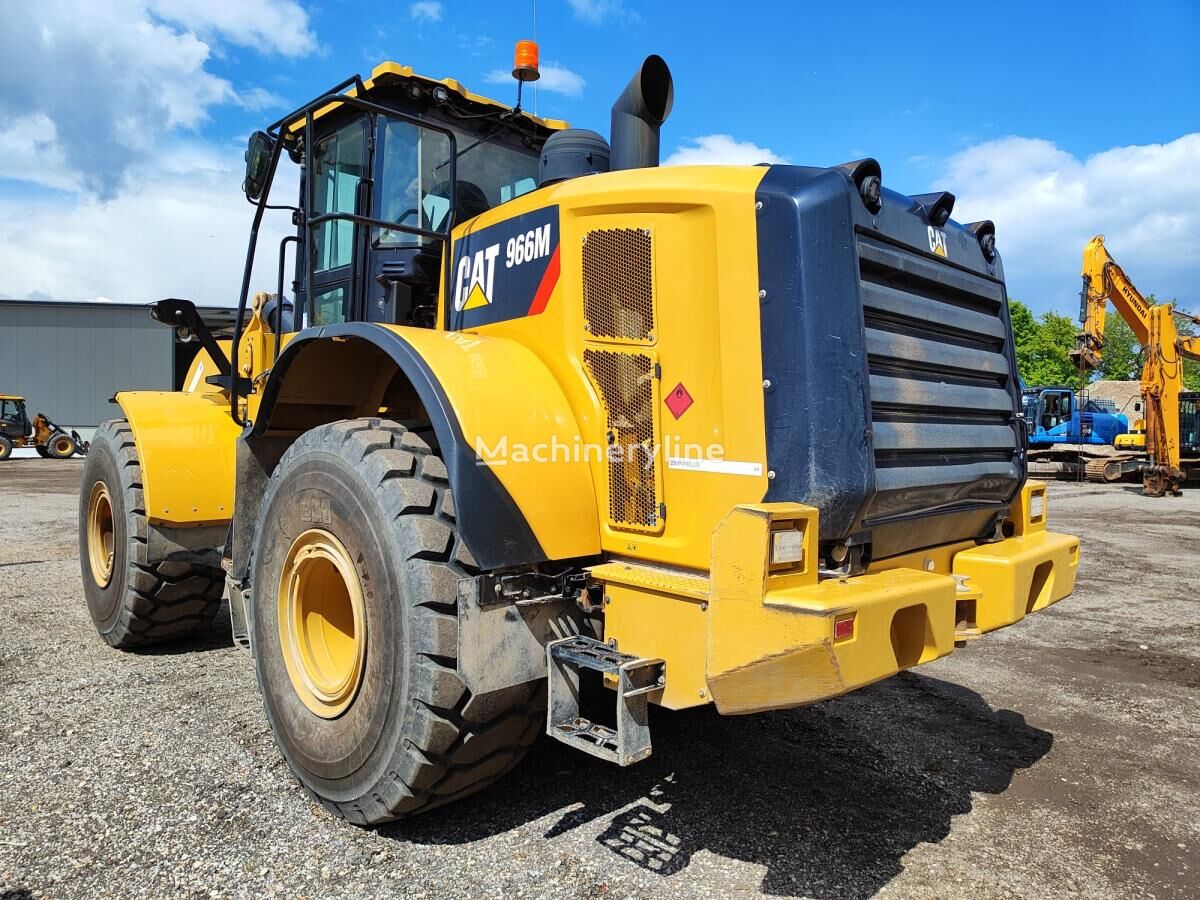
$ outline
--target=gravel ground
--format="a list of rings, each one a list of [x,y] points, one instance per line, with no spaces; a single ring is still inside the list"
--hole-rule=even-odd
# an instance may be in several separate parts
[[[228,620],[186,645],[134,655],[109,650],[95,635],[85,610],[78,569],[75,522],[80,461],[13,460],[0,467],[0,590],[6,621],[0,632],[0,898],[106,896],[377,896],[730,897],[762,895],[827,897],[1032,896],[1195,896],[1200,868],[1200,715],[1200,610],[1195,591],[1200,541],[1200,489],[1181,499],[1148,499],[1121,487],[1053,485],[1051,523],[1084,538],[1084,569],[1075,595],[1057,606],[936,663],[835,701],[793,711],[726,720],[709,711],[655,712],[653,759],[623,771],[544,739],[514,774],[475,798],[398,826],[363,832],[334,819],[306,798],[276,752],[261,711],[248,658],[228,641]]]

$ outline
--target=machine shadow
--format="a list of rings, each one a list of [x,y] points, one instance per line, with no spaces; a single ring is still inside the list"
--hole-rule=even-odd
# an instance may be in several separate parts
[[[472,842],[548,816],[547,838],[581,827],[603,825],[595,839],[616,856],[665,878],[686,869],[693,854],[701,850],[766,867],[761,890],[769,894],[838,898],[871,896],[902,871],[902,856],[920,843],[940,841],[948,834],[952,817],[970,811],[973,792],[1002,793],[1018,770],[1032,766],[1050,750],[1054,736],[1027,724],[1021,714],[992,708],[977,694],[962,686],[907,672],[873,687],[811,707],[744,718],[723,718],[710,708],[678,713],[658,710],[652,723],[656,750],[652,759],[622,771],[544,738],[515,772],[478,797],[416,820],[380,829],[382,835],[407,842],[434,844]]]
[[[160,644],[152,644],[145,647],[134,647],[132,652],[145,656],[170,656],[192,654],[228,649],[234,646],[228,601],[224,599],[214,619],[207,627],[202,628],[185,638]]]

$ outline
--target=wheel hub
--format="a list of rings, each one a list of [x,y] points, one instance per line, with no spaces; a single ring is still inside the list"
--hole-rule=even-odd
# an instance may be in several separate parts
[[[349,552],[334,535],[322,529],[309,529],[296,538],[288,552],[281,575],[278,593],[278,616],[281,646],[286,667],[296,693],[310,711],[323,718],[334,718],[342,714],[353,701],[362,681],[367,640],[365,608],[361,583]]]
[[[87,523],[87,542],[89,563],[93,579],[100,588],[107,587],[112,578],[115,543],[115,533],[111,500],[109,489],[103,481],[96,481],[89,496]]]

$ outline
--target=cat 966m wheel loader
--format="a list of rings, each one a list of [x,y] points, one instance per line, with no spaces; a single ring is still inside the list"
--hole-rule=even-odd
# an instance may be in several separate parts
[[[121,648],[183,634],[212,619],[225,581],[236,640],[250,650],[275,741],[302,784],[331,809],[357,823],[376,823],[425,810],[474,792],[509,771],[540,732],[625,766],[650,755],[649,705],[678,709],[713,703],[723,715],[790,707],[835,696],[953,652],[955,645],[1015,622],[1071,593],[1079,541],[1047,530],[1045,486],[1027,481],[1020,401],[1002,270],[991,223],[956,224],[949,193],[907,197],[886,188],[873,159],[836,166],[658,167],[659,128],[673,105],[673,81],[663,60],[648,57],[613,108],[611,140],[511,108],[389,62],[335,87],[250,139],[245,188],[255,210],[241,299],[250,316],[228,344],[214,342],[187,301],[160,301],[155,317],[197,334],[204,344],[182,393],[119,393],[123,419],[100,430],[88,461],[81,502],[81,559],[90,613],[106,641]],[[301,168],[295,233],[279,247],[279,291],[246,301],[257,236],[274,174],[286,158]],[[535,48],[520,44],[515,76],[536,78]],[[295,256],[290,302],[283,300],[288,244]],[[580,691],[603,698],[593,713]]]

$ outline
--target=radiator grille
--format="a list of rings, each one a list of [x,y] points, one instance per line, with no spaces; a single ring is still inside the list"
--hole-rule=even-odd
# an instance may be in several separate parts
[[[646,354],[592,349],[584,349],[584,361],[589,374],[601,397],[607,418],[609,513],[611,522],[617,527],[649,531],[658,530],[661,516],[656,482],[657,468],[653,450],[657,442],[654,425],[656,382],[653,359]]]
[[[866,516],[867,523],[920,514],[992,505],[1005,501],[1022,475],[1021,439],[1015,413],[1016,387],[1008,356],[1003,285],[863,236],[858,243],[866,344],[870,377],[871,408],[877,493]]]
[[[649,229],[631,228],[590,230],[583,238],[582,267],[585,328],[593,338],[640,342],[652,341],[654,328],[652,235]]]

